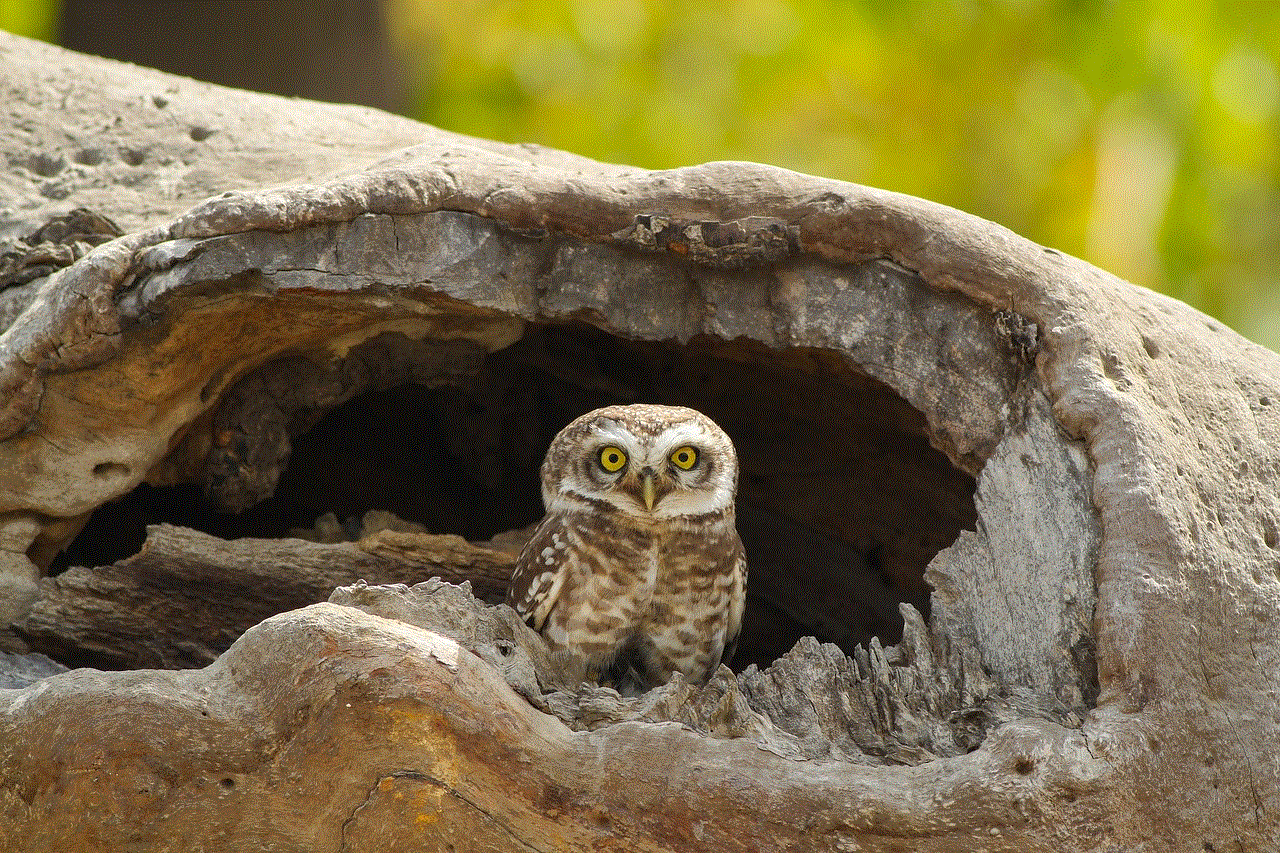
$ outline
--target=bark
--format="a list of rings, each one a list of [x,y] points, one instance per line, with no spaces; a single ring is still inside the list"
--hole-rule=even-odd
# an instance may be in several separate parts
[[[1280,544],[1280,359],[1194,311],[959,212],[900,195],[752,164],[719,163],[655,173],[457,136],[386,115],[223,90],[1,36],[5,97],[23,119],[0,127],[10,201],[0,235],[24,235],[79,206],[125,231],[88,252],[21,243],[3,299],[11,322],[0,342],[0,542],[4,544],[10,652],[37,651],[41,636],[101,637],[112,619],[152,620],[161,646],[177,648],[172,589],[147,577],[147,554],[94,560],[123,519],[207,523],[206,530],[280,536],[325,511],[388,509],[433,533],[388,532],[395,555],[349,543],[211,542],[196,533],[161,566],[225,589],[227,616],[250,622],[285,602],[244,605],[288,579],[314,596],[369,560],[413,576],[470,577],[490,599],[520,531],[537,518],[536,462],[552,433],[591,404],[635,399],[692,404],[718,419],[741,449],[740,525],[752,567],[743,656],[704,686],[675,683],[637,698],[562,682],[537,639],[507,610],[437,580],[409,588],[349,584],[321,603],[260,620],[202,670],[70,671],[0,695],[0,847],[382,848],[472,849],[1267,850],[1280,844],[1277,549]],[[193,619],[186,639],[207,659],[239,629]],[[111,157],[77,159],[105,115],[123,118],[92,142]],[[47,576],[65,546],[85,567]],[[128,666],[153,665],[135,627]],[[196,138],[171,130],[194,122],[227,131]],[[218,521],[203,502],[242,513]]]

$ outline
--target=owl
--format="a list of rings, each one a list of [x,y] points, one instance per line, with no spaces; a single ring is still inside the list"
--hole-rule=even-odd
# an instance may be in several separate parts
[[[733,516],[739,462],[730,438],[708,417],[690,408],[640,404],[601,408],[585,414],[566,426],[551,443],[540,473],[546,514],[518,558],[506,601],[543,637],[570,679],[597,681],[604,675],[628,673],[643,689],[665,683],[677,672],[700,684],[734,653],[745,601],[746,561]]]

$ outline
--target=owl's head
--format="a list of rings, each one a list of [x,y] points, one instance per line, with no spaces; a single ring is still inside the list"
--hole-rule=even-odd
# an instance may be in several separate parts
[[[542,494],[547,511],[569,510],[612,511],[643,519],[665,519],[724,511],[732,507],[737,484],[738,462],[731,440],[711,419],[691,408],[638,404],[600,408],[584,415],[569,424],[554,438],[542,467]]]

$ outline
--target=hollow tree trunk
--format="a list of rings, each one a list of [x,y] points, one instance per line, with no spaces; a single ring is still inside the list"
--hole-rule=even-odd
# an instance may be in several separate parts
[[[82,846],[212,849],[667,850],[1265,850],[1280,844],[1279,582],[1280,359],[1192,310],[959,212],[903,196],[752,164],[718,163],[659,173],[595,163],[560,152],[468,139],[376,112],[235,92],[0,36],[0,73],[12,119],[0,131],[10,164],[0,236],[21,237],[0,266],[0,517],[7,630],[0,642],[29,681],[49,671],[36,653],[123,671],[71,670],[0,695],[0,847],[45,850]],[[539,637],[496,601],[512,553],[538,514],[535,468],[550,436],[571,417],[598,403],[641,399],[695,405],[723,424],[741,451],[740,525],[752,571],[740,657],[702,686],[677,681],[635,698],[564,680]]]

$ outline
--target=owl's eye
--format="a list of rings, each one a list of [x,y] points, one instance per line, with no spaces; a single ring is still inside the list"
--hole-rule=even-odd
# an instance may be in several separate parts
[[[599,452],[598,460],[600,465],[606,472],[614,473],[623,468],[627,460],[627,456],[623,450],[613,445],[609,445],[602,448]]]
[[[698,458],[698,453],[697,449],[691,446],[683,446],[674,451],[669,457],[672,464],[681,469],[687,471],[691,469],[696,465]]]

